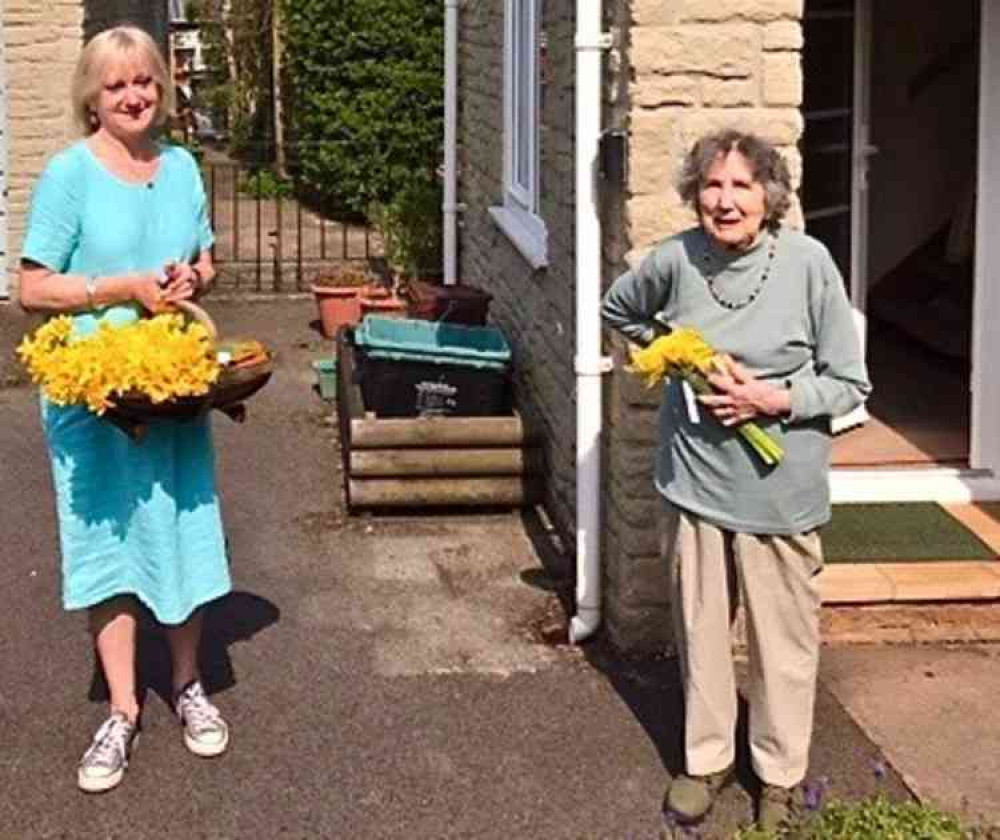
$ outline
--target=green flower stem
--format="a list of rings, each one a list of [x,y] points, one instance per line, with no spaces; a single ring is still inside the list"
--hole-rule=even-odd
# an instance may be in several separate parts
[[[746,421],[735,427],[736,431],[746,440],[761,459],[768,466],[773,466],[779,463],[785,453],[775,439],[753,421]],[[698,395],[715,394],[714,390],[704,375],[697,371],[690,370],[684,372],[683,377]]]

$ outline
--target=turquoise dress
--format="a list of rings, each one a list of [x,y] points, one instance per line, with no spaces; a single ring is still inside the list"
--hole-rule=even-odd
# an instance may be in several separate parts
[[[209,420],[152,422],[140,443],[83,407],[59,407],[42,398],[42,418],[50,455],[56,499],[62,557],[63,603],[68,610],[90,607],[116,595],[131,594],[145,604],[162,624],[183,623],[196,608],[230,591],[231,587],[214,472],[214,453]],[[201,176],[193,157],[184,149],[164,145],[155,179],[148,184],[127,183],[110,173],[81,141],[52,158],[34,188],[22,256],[61,274],[108,275],[161,272],[167,261],[192,260],[213,243]],[[90,334],[102,320],[122,325],[137,320],[143,311],[138,304],[125,304],[73,315],[77,335]]]

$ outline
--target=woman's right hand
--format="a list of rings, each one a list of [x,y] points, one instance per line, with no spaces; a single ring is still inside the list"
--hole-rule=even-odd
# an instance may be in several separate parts
[[[150,274],[146,275],[137,275],[132,278],[131,286],[133,299],[140,303],[149,312],[156,314],[164,310],[165,304],[164,292],[156,275]]]

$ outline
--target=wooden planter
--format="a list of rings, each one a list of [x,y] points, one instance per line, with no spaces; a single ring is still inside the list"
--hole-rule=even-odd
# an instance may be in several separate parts
[[[540,473],[538,451],[531,446],[520,416],[377,418],[365,409],[360,387],[353,382],[354,361],[353,348],[342,332],[338,334],[338,406],[346,493],[349,509],[449,506],[522,506],[538,501]]]

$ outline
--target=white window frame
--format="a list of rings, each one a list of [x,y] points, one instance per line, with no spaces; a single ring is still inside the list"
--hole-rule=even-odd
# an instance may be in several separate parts
[[[547,267],[548,238],[546,225],[539,215],[539,125],[540,119],[539,84],[540,77],[539,54],[539,0],[505,0],[504,63],[504,125],[503,204],[489,208],[492,218],[534,269]],[[517,80],[527,77],[527,90],[520,90]]]

